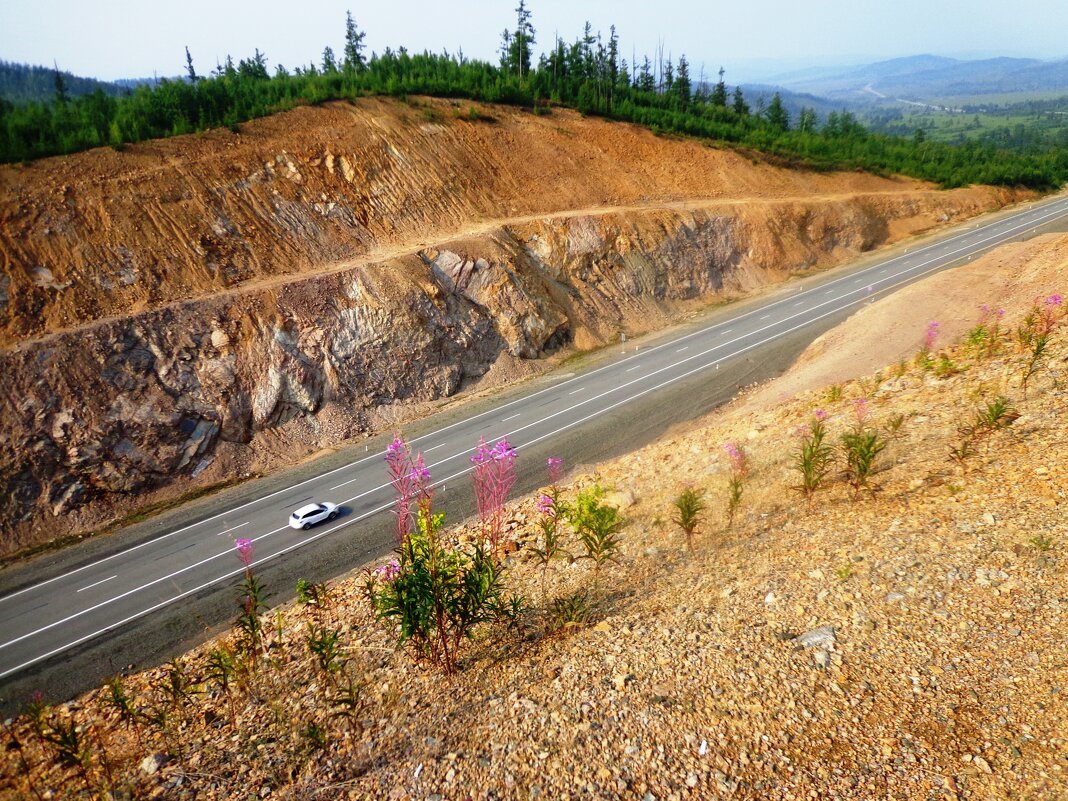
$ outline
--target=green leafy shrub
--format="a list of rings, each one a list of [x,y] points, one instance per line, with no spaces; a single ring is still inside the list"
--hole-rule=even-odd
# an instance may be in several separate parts
[[[369,576],[366,591],[378,618],[390,621],[396,626],[398,644],[409,646],[418,659],[427,659],[449,674],[455,670],[459,649],[477,625],[497,619],[503,603],[502,568],[496,561],[487,545],[479,541],[471,552],[445,547],[439,535],[443,519],[441,514],[419,514],[418,532],[413,532],[398,550],[398,569],[395,577],[387,582]]]

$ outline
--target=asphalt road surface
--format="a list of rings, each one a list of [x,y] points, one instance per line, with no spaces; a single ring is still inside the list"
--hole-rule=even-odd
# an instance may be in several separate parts
[[[38,688],[55,701],[95,685],[123,669],[160,661],[223,628],[235,615],[236,587],[244,570],[232,543],[240,537],[254,542],[253,566],[277,601],[290,596],[297,576],[319,581],[343,573],[392,548],[391,494],[382,460],[386,436],[305,466],[243,485],[240,489],[171,512],[145,524],[4,571],[0,585],[0,709],[16,709]],[[408,429],[411,446],[423,453],[438,487],[439,505],[454,519],[471,513],[470,457],[481,436],[491,443],[505,436],[520,452],[518,492],[529,491],[544,482],[545,456],[558,454],[571,463],[596,461],[651,441],[672,425],[693,418],[732,397],[740,386],[778,374],[810,341],[861,305],[936,271],[962,263],[1002,243],[1062,225],[1068,220],[1068,197],[1059,196],[917,243],[896,255],[790,282],[765,296],[716,309],[700,323],[634,343],[620,343],[588,360],[589,366],[565,368],[490,399],[442,413]],[[308,502],[330,500],[342,507],[341,517],[305,532],[287,527],[289,513]]]

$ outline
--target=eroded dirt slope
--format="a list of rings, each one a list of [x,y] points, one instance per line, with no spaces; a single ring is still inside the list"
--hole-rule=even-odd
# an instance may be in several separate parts
[[[0,409],[0,554],[98,525],[117,514],[193,486],[278,466],[348,436],[375,431],[467,386],[496,383],[547,368],[561,348],[596,346],[619,333],[649,330],[696,306],[776,282],[792,271],[827,267],[909,234],[996,208],[1016,196],[984,187],[942,193],[916,183],[855,174],[821,175],[754,163],[739,155],[561,111],[542,118],[511,109],[481,108],[494,122],[461,120],[444,100],[412,107],[387,100],[298,110],[243,126],[241,135],[218,132],[0,169],[0,324],[6,346],[0,352],[5,388]]]

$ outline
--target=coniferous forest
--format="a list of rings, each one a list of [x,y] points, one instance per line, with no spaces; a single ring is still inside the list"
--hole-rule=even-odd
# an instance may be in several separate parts
[[[446,52],[411,54],[403,48],[365,55],[364,36],[349,13],[341,53],[327,46],[316,62],[289,69],[279,64],[270,69],[266,55],[259,51],[235,63],[230,57],[207,74],[199,74],[187,48],[184,77],[140,86],[126,97],[112,97],[99,90],[72,98],[61,72],[54,72],[54,96],[49,102],[0,103],[0,162],[20,162],[107,145],[120,150],[124,144],[227,126],[235,131],[245,121],[298,106],[377,95],[461,98],[526,107],[536,114],[550,113],[553,106],[573,107],[582,113],[638,123],[660,133],[694,136],[764,153],[788,163],[819,169],[861,169],[883,174],[901,173],[950,187],[980,183],[1051,189],[1068,181],[1068,152],[1061,148],[1040,145],[1012,150],[984,141],[953,145],[928,141],[921,130],[907,137],[871,133],[848,112],[831,113],[822,121],[809,109],[792,119],[776,95],[765,108],[753,108],[739,89],[729,90],[720,71],[718,83],[699,81],[684,55],[674,63],[660,54],[625,60],[614,25],[606,37],[587,24],[579,36],[568,43],[559,37],[535,59],[538,40],[530,9],[520,0],[515,27],[502,33],[497,65]]]

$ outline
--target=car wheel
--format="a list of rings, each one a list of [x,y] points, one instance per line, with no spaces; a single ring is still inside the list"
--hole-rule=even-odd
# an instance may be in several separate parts
[[[337,517],[337,511],[333,511],[329,514],[328,519],[332,521],[333,520]]]
[[[309,523],[304,523],[302,527],[303,530],[308,530],[311,526],[311,524]]]

